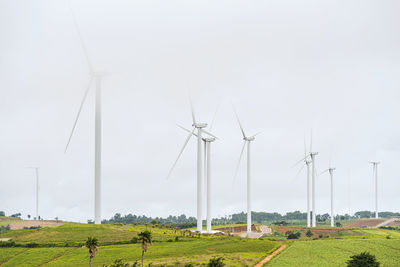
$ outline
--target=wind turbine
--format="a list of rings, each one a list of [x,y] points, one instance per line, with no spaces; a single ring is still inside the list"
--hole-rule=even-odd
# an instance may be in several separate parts
[[[336,168],[329,167],[329,168],[322,172],[320,175],[326,172],[329,172],[330,176],[331,188],[331,211],[330,218],[331,216],[330,224],[331,222],[331,227],[334,227],[334,220],[333,203],[333,173]]]
[[[235,109],[234,110],[235,114],[244,140],[242,148],[236,170],[234,178],[237,176],[241,160],[246,145],[247,143],[247,233],[251,233],[251,142],[255,140],[255,136],[259,134],[260,132],[252,136],[246,136],[244,130],[240,121],[237,113]]]
[[[300,163],[304,161],[304,164],[300,169],[296,177],[303,169],[305,165],[307,168],[307,211],[307,227],[311,227],[311,223],[310,204],[310,164],[313,162],[309,160],[309,156],[311,156],[307,154],[306,147],[306,142],[304,138],[304,158],[297,162],[295,166]]]
[[[36,179],[36,219],[39,220],[39,167],[27,167],[31,169],[35,169]]]
[[[78,26],[75,16],[70,5],[70,9],[75,27],[80,41],[81,46],[83,51],[88,65],[89,71],[89,82],[83,97],[75,120],[72,128],[65,150],[65,154],[67,151],[76,127],[82,109],[86,99],[93,80],[95,78],[95,148],[94,155],[95,153],[94,172],[94,180],[95,188],[94,193],[95,197],[94,214],[95,219],[94,220],[95,224],[101,224],[101,162],[102,140],[102,119],[101,96],[101,86],[102,78],[108,74],[104,72],[94,71],[92,66],[88,52]]]
[[[216,139],[216,137],[205,137],[203,138],[202,138],[204,145],[204,168],[205,178],[204,182],[206,190],[206,207],[207,211],[206,215],[207,223],[206,225],[207,233],[212,233],[212,227],[211,222],[212,224],[211,195],[211,145]],[[181,128],[197,137],[197,134],[184,127],[177,125]],[[211,131],[215,118],[217,111],[214,114],[214,116],[209,130]]]
[[[373,175],[375,179],[375,218],[379,218],[378,209],[378,164],[381,162],[371,162],[369,163],[373,164]]]
[[[192,130],[188,130],[189,134],[186,139],[181,150],[180,151],[177,158],[171,168],[167,177],[168,178],[170,177],[172,172],[176,165],[191,137],[194,133],[197,128],[197,134],[194,135],[198,137],[197,138],[197,231],[202,232],[202,205],[203,197],[202,199],[203,189],[203,148],[202,144],[203,140],[202,137],[202,133],[205,133],[210,136],[216,138],[215,136],[204,129],[207,125],[207,123],[201,123],[197,122],[195,116],[193,106],[190,100],[192,119]]]

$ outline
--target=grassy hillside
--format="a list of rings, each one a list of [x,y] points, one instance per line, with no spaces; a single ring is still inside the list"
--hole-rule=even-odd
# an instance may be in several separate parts
[[[179,266],[178,262],[182,264],[191,262],[196,263],[207,262],[212,256],[223,256],[228,266],[234,266],[253,265],[279,245],[275,242],[264,240],[252,240],[233,238],[225,239],[198,239],[194,241],[166,242],[156,242],[149,249],[145,256],[147,264],[151,262],[154,265],[166,264],[172,266]],[[0,249],[0,266],[35,266],[39,265],[46,266],[88,266],[88,252],[86,248],[78,248],[4,248]],[[132,263],[141,258],[141,248],[140,244],[133,244],[129,245],[101,246],[94,260],[94,266],[101,266],[104,264],[108,264],[119,258]]]
[[[350,256],[360,252],[368,251],[376,256],[382,267],[392,267],[399,266],[400,258],[400,239],[388,239],[368,238],[366,239],[331,239],[308,241],[299,241],[295,242],[270,262],[263,266],[278,267],[288,267],[297,266],[295,267],[322,266],[326,267],[335,266],[344,266]]]

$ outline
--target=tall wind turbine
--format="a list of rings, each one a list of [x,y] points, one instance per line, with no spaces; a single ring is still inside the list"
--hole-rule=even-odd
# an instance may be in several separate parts
[[[373,176],[375,179],[375,218],[379,218],[378,209],[378,164],[381,162],[371,162],[369,163],[373,164]]]
[[[295,166],[300,163],[303,162],[304,162],[304,164],[300,169],[296,177],[303,169],[305,165],[307,169],[307,184],[306,182],[307,188],[307,227],[311,227],[311,223],[310,204],[310,164],[313,162],[309,160],[309,156],[311,156],[307,154],[306,147],[306,142],[304,138],[304,158],[297,162]]]
[[[331,227],[334,227],[334,219],[333,202],[333,173],[336,168],[329,167],[329,168],[321,173],[322,174],[326,172],[329,172],[330,176],[331,188],[331,215],[330,213],[331,220],[330,218]]]
[[[251,142],[255,140],[255,136],[259,134],[259,133],[254,134],[256,135],[250,136],[246,136],[244,130],[240,121],[237,113],[235,109],[234,110],[235,114],[244,140],[242,148],[234,177],[236,177],[238,172],[242,156],[246,145],[247,145],[247,233],[251,233]]]
[[[315,156],[318,155],[318,152],[313,152],[312,147],[312,134],[311,132],[310,150],[309,154],[311,159],[312,165],[312,227],[316,227],[316,221],[315,202],[315,179],[316,173],[315,160]]]
[[[194,133],[197,128],[197,135],[196,133],[197,139],[197,231],[202,232],[202,205],[203,197],[202,199],[203,189],[203,148],[202,144],[203,140],[202,137],[202,133],[205,133],[210,136],[216,138],[215,136],[204,129],[208,125],[205,123],[200,123],[196,121],[195,115],[192,103],[190,102],[191,106],[192,120],[192,130],[190,130],[188,135],[180,152],[179,153],[177,158],[171,168],[167,177],[168,178],[170,177],[172,172],[188,143],[191,137]]]
[[[36,179],[36,219],[39,220],[39,167],[29,167],[27,168],[35,169]]]
[[[216,137],[205,137],[203,138],[202,138],[204,145],[204,171],[205,177],[204,181],[206,194],[206,225],[207,233],[212,233],[212,220],[211,197],[211,145],[216,139]],[[197,134],[179,125],[178,126],[187,132],[192,134],[197,137]],[[216,111],[215,113],[209,130],[211,131],[215,119]]]
[[[102,125],[101,90],[101,86],[102,78],[108,73],[102,72],[94,71],[90,60],[89,54],[87,50],[83,39],[78,26],[75,16],[71,7],[70,9],[76,30],[88,65],[89,71],[89,82],[83,97],[75,120],[72,128],[65,150],[65,154],[67,151],[76,127],[81,111],[86,99],[93,80],[95,80],[95,145],[94,180],[95,188],[94,193],[95,197],[94,214],[95,219],[94,220],[95,224],[101,224],[101,169]]]

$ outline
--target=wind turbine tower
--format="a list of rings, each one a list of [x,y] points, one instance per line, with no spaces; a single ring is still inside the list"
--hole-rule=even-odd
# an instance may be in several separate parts
[[[236,178],[238,171],[243,153],[246,145],[247,145],[247,233],[251,233],[251,211],[252,213],[251,204],[251,142],[255,140],[255,136],[259,134],[259,133],[254,134],[256,135],[250,136],[246,136],[246,135],[243,128],[238,116],[236,110],[234,110],[237,119],[243,136],[243,140],[244,140],[241,152],[236,170],[235,175]]]
[[[39,167],[30,167],[28,168],[35,169],[36,179],[36,219],[39,220]]]
[[[336,168],[329,167],[328,169],[321,173],[322,174],[326,172],[329,172],[330,176],[331,190],[331,212],[330,217],[331,217],[330,221],[331,227],[334,227],[334,219],[333,202],[333,173]]]
[[[375,218],[379,218],[378,211],[378,164],[381,162],[371,162],[369,163],[373,164],[373,175],[375,179]]]
[[[315,179],[316,173],[315,158],[317,154],[318,156],[318,152],[313,152],[312,147],[312,136],[311,134],[310,151],[310,155],[312,166],[312,227],[316,227],[316,220],[315,201]]]
[[[169,178],[172,172],[184,150],[192,135],[194,135],[195,130],[197,129],[197,134],[195,134],[197,137],[197,231],[202,232],[202,207],[203,195],[202,197],[203,191],[203,172],[204,168],[203,164],[203,147],[202,143],[203,143],[202,133],[206,133],[206,134],[216,138],[215,136],[204,129],[207,125],[207,123],[198,123],[196,120],[192,103],[191,102],[192,124],[193,129],[189,133],[181,150],[176,160],[170,170],[167,178]]]

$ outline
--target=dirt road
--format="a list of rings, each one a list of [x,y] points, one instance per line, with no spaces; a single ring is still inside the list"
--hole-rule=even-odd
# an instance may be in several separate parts
[[[284,244],[276,250],[271,254],[269,255],[261,261],[254,266],[256,267],[261,267],[267,262],[271,260],[275,255],[284,250],[284,249],[288,246]]]

